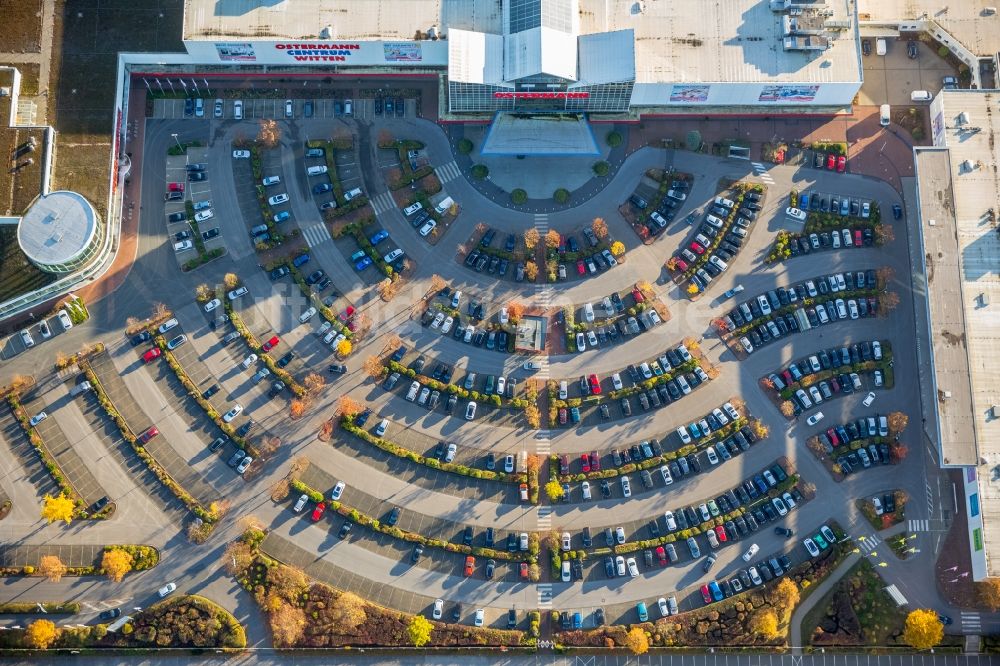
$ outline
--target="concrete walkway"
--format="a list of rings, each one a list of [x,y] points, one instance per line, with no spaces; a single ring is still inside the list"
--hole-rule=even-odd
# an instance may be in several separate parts
[[[861,557],[859,553],[851,553],[844,560],[830,575],[811,592],[804,602],[798,605],[792,615],[789,640],[792,647],[793,654],[802,654],[803,640],[801,629],[801,624],[806,614],[811,611],[814,606],[821,601],[832,588]]]

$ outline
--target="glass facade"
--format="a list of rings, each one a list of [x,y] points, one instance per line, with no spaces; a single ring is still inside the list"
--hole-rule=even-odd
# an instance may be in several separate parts
[[[55,263],[45,263],[37,260],[29,256],[28,258],[40,269],[47,272],[59,274],[75,272],[86,266],[100,251],[104,233],[104,225],[98,221],[95,231],[90,240],[80,253],[73,257],[63,262]]]

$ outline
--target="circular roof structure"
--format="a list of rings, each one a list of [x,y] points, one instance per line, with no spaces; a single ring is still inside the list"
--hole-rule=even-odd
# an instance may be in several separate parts
[[[70,263],[86,251],[95,236],[98,222],[95,210],[83,196],[71,191],[54,191],[38,199],[23,216],[18,226],[17,234],[20,247],[29,260],[38,265],[57,265]]]

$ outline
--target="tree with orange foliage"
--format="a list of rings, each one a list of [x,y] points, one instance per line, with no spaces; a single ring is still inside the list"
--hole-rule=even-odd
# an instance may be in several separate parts
[[[278,145],[282,135],[281,130],[276,120],[272,119],[266,119],[260,121],[257,139],[263,146],[270,149]]]
[[[515,323],[521,319],[524,315],[525,307],[520,303],[512,300],[507,306],[509,317],[511,321]]]
[[[538,244],[540,240],[540,234],[536,228],[530,228],[525,232],[523,237],[526,249],[531,252]]]
[[[290,402],[289,411],[290,418],[297,419],[303,416],[307,407],[307,403],[298,397]]]
[[[538,267],[536,263],[532,261],[528,261],[526,265],[525,270],[527,279],[532,282],[534,282],[538,275]]]
[[[608,234],[608,228],[606,223],[603,218],[597,217],[592,221],[592,232],[600,239],[605,239]]]
[[[550,249],[556,249],[559,247],[561,240],[561,235],[556,230],[552,229],[546,233],[545,240],[546,247]]]
[[[341,415],[348,417],[352,417],[362,412],[364,408],[362,404],[348,395],[344,394],[338,398],[338,404],[336,412]]]
[[[316,395],[325,387],[326,381],[324,377],[317,373],[310,373],[304,378],[303,383],[308,393],[312,395]]]
[[[378,356],[370,355],[365,360],[362,367],[368,376],[374,379],[379,379],[384,376],[387,371],[387,369]]]

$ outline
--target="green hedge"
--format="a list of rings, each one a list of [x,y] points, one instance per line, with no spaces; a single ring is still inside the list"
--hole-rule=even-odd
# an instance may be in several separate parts
[[[241,335],[252,350],[277,379],[285,383],[298,398],[305,395],[306,389],[294,379],[292,375],[282,368],[278,367],[276,361],[268,354],[263,352],[261,344],[257,338],[252,333],[232,307],[231,300],[224,298],[224,308],[235,328]]]
[[[0,603],[0,615],[15,614],[35,614],[39,612],[37,603],[25,602],[9,602],[5,603]],[[80,612],[81,604],[77,602],[41,602],[42,606],[47,614],[75,614]]]

